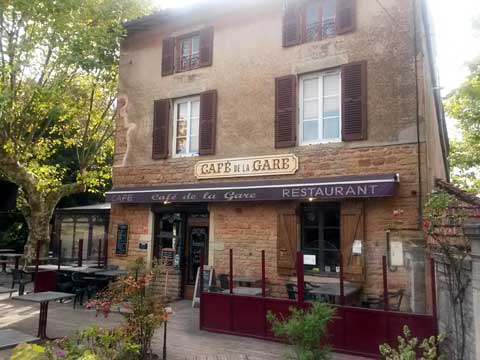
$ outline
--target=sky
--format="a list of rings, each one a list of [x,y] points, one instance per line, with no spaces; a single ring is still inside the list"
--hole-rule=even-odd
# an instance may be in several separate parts
[[[429,4],[433,20],[434,30],[432,36],[436,44],[437,56],[436,60],[440,78],[440,84],[442,88],[442,95],[445,96],[463,82],[469,72],[465,64],[475,57],[480,55],[480,28],[476,33],[473,28],[473,19],[476,18],[480,20],[480,0],[456,0],[452,2],[451,0],[427,0]],[[186,6],[203,0],[154,0],[165,7],[171,7]],[[449,133],[454,137],[458,136],[453,119],[447,119]],[[239,1],[237,0],[224,0],[227,1]],[[386,0],[378,0],[381,2]]]

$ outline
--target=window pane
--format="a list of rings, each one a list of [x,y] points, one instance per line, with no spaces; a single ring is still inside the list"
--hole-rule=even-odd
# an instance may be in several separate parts
[[[323,19],[325,19],[334,18],[336,15],[336,0],[324,0],[323,5],[324,3],[323,10]]]
[[[177,138],[176,151],[177,154],[185,154],[186,152],[186,138]]]
[[[339,114],[340,102],[339,97],[330,97],[324,99],[324,106],[323,117],[326,117],[339,116]]]
[[[198,136],[191,136],[190,139],[190,153],[196,154],[197,152],[198,154]]]
[[[178,121],[177,124],[177,137],[186,137],[187,135],[187,121]]]
[[[305,121],[303,124],[303,141],[306,142],[311,141],[318,140],[318,121]]]
[[[338,229],[325,229],[324,232],[324,236],[325,240],[324,245],[325,250],[340,250],[340,230]]]
[[[306,248],[315,249],[319,247],[319,238],[318,228],[305,228],[304,231],[304,247]]]
[[[197,53],[199,52],[199,48],[200,38],[198,35],[192,38],[192,54]]]
[[[318,119],[318,107],[319,105],[317,100],[307,100],[309,101],[304,101],[304,106],[303,113],[304,111],[303,118],[304,120],[313,119]]]
[[[339,117],[336,117],[332,118],[328,118],[324,119],[324,127],[323,131],[324,139],[337,139],[340,137],[339,130]]]
[[[182,54],[184,56],[189,56],[190,54],[190,47],[191,41],[190,39],[186,39],[181,42]]]
[[[304,93],[303,95],[305,100],[306,99],[318,98],[318,84],[319,78],[314,78],[316,79],[312,79],[304,80],[303,83],[304,89],[303,87]]]
[[[200,101],[192,101],[191,106],[191,117],[199,117],[200,115]]]
[[[340,227],[340,213],[338,207],[333,208],[335,209],[328,209],[324,211],[324,225],[327,227]]]
[[[199,118],[197,117],[191,119],[190,140],[190,153],[194,153],[194,154],[198,153],[198,146],[199,140],[198,136],[199,132]]]
[[[309,226],[316,225],[318,224],[318,220],[317,213],[314,211],[306,211],[303,217],[304,225]]]
[[[188,117],[188,103],[186,102],[182,103],[179,103],[178,106],[178,120],[186,120]]]
[[[306,22],[307,26],[315,24],[318,24],[320,15],[320,3],[314,3],[312,2],[307,5],[306,12]]]
[[[323,87],[323,95],[325,96],[338,95],[339,93],[339,76],[338,74],[335,74],[331,75],[327,75],[323,77],[323,82],[324,80]]]
[[[199,119],[198,117],[196,118],[192,118],[191,120],[191,124],[190,135],[193,136],[197,136],[199,131]]]

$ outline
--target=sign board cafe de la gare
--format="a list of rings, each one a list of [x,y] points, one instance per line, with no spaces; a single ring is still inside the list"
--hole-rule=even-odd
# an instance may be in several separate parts
[[[116,188],[107,193],[107,201],[115,203],[207,202],[256,201],[279,200],[327,199],[358,198],[373,198],[393,196],[399,179],[398,174],[332,177],[308,179],[267,180],[188,184],[161,186],[154,187]],[[295,155],[282,155],[278,156],[269,156],[206,161],[197,162],[194,172],[198,179],[252,176],[261,176],[294,174],[298,168],[298,160]]]

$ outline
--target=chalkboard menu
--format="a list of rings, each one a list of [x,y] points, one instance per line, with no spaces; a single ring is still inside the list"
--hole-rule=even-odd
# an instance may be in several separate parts
[[[163,248],[161,251],[161,259],[162,263],[166,266],[173,266],[174,264],[175,250],[171,248]]]
[[[212,284],[213,278],[214,269],[213,268],[208,266],[204,266],[203,271],[202,282],[203,280],[203,290],[206,291],[210,288]],[[196,304],[200,302],[200,288],[199,275],[199,271],[197,271],[194,294],[192,303],[192,307],[195,307]],[[197,269],[200,270],[200,268]]]
[[[128,224],[118,224],[117,228],[116,249],[115,254],[118,256],[127,256],[128,246]]]

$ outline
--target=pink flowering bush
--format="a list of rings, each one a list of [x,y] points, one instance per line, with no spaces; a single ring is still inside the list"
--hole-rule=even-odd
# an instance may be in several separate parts
[[[135,343],[139,345],[139,353],[140,359],[149,359],[154,357],[151,347],[151,343],[155,330],[168,320],[168,316],[163,304],[158,297],[153,295],[149,286],[154,277],[154,273],[150,272],[143,272],[144,267],[143,260],[138,260],[134,269],[135,276],[129,276],[111,284],[107,290],[101,293],[87,304],[87,308],[96,309],[97,312],[107,316],[111,313],[113,308],[118,308],[120,312],[125,318],[125,322],[122,327],[126,333],[130,334]]]

